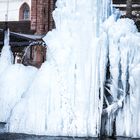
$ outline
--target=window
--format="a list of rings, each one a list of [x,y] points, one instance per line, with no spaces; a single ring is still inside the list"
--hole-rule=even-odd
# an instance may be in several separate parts
[[[29,20],[30,18],[30,9],[28,4],[26,3],[25,3],[21,5],[19,13],[19,20]]]
[[[25,20],[29,20],[29,9],[26,7],[23,11],[23,19]]]

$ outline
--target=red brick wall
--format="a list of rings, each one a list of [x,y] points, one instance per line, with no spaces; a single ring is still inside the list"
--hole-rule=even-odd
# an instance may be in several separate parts
[[[37,21],[37,0],[32,0],[31,7],[31,30],[32,30],[36,31]]]
[[[54,27],[54,21],[53,23],[52,13],[54,6],[54,0],[32,0],[31,11],[31,30],[35,30],[36,32],[36,34],[45,34]]]

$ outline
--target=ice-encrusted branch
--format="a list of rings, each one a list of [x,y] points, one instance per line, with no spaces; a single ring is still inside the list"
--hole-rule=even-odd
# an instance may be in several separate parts
[[[108,108],[103,109],[102,115],[108,114],[110,117],[110,114],[114,114],[118,109],[122,108],[122,103],[123,105],[124,98],[119,99],[118,101],[114,101],[112,104],[107,107]]]

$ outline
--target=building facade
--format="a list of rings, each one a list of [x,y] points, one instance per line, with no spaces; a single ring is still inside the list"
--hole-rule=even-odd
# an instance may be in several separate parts
[[[27,5],[28,6],[28,10],[30,11],[31,7],[31,0],[0,0],[0,12],[1,14],[0,19],[1,23],[3,21],[19,21],[20,19],[19,20],[20,14],[20,10],[23,5]],[[30,17],[27,19],[30,20]],[[29,14],[31,13],[27,13]]]
[[[10,43],[15,60],[15,62],[22,63],[25,65],[31,65],[37,67],[38,69],[45,60],[46,60],[46,56],[47,46],[45,46],[43,41],[42,38],[46,33],[54,28],[54,22],[52,17],[52,13],[54,9],[56,0],[0,0],[0,10],[1,14],[0,19],[0,27],[1,31],[7,27],[7,25],[11,32],[12,31],[10,34]],[[1,35],[0,42],[0,48],[4,47],[3,46],[3,38]]]
[[[0,21],[0,25],[6,21],[10,24],[8,25],[16,27],[14,31],[22,33],[22,31],[17,28],[21,28],[22,30],[22,27],[13,26],[15,25],[14,24],[23,23],[23,25],[21,24],[23,27],[25,22],[26,25],[27,21],[30,25],[30,32],[26,34],[28,34],[31,33],[40,35],[45,34],[49,31],[54,28],[54,22],[52,17],[52,13],[54,9],[55,1],[57,0],[0,0],[0,14],[1,12]],[[12,25],[10,25],[11,24],[12,22]],[[1,29],[1,25],[0,27]],[[25,33],[24,31],[23,32],[24,33]],[[13,28],[12,29],[13,31]]]

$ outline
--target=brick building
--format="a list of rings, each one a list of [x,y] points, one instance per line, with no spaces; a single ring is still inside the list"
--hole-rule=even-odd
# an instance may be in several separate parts
[[[39,35],[46,34],[46,33],[54,28],[54,22],[52,17],[52,13],[54,9],[56,0],[13,0],[6,1],[0,0],[0,10],[1,14],[0,21],[0,28],[3,28],[5,21],[7,21],[9,25],[9,28],[11,28],[11,31],[22,33],[31,34],[37,34]],[[27,30],[25,25],[25,24],[27,25]],[[30,25],[30,30],[29,28]],[[21,24],[18,24],[19,23]],[[17,25],[19,26],[16,26]]]
[[[28,14],[30,13],[31,1],[32,0],[0,0],[0,11],[1,15],[0,17],[0,21],[19,21],[19,15],[20,11],[19,13],[21,7],[23,7],[21,6],[25,4],[27,5],[29,9],[28,9],[24,12]],[[29,21],[30,16],[28,19]]]
[[[14,55],[19,55],[22,57],[25,55],[25,58],[23,64],[35,66],[39,68],[44,61],[46,60],[46,55],[45,57],[46,51],[46,46],[41,44],[44,44],[42,38],[47,32],[51,30],[55,27],[52,15],[52,13],[54,9],[56,0],[13,0],[18,2],[16,9],[17,15],[15,13],[16,18],[14,17],[12,22],[12,18],[10,15],[11,10],[10,10],[6,13],[9,20],[5,21],[0,20],[0,29],[5,29],[6,25],[10,28],[11,34],[10,35],[11,40],[10,44]],[[3,44],[3,38],[0,38],[0,48],[2,48]],[[10,3],[13,4],[12,0],[9,0]],[[25,49],[27,52],[28,51],[26,56],[25,53]],[[0,1],[0,9],[1,7],[1,0]]]
[[[52,16],[52,11],[54,10],[55,0],[32,0],[31,7],[31,30],[35,31],[38,34],[44,34],[48,32],[50,30],[54,28],[54,22]]]

